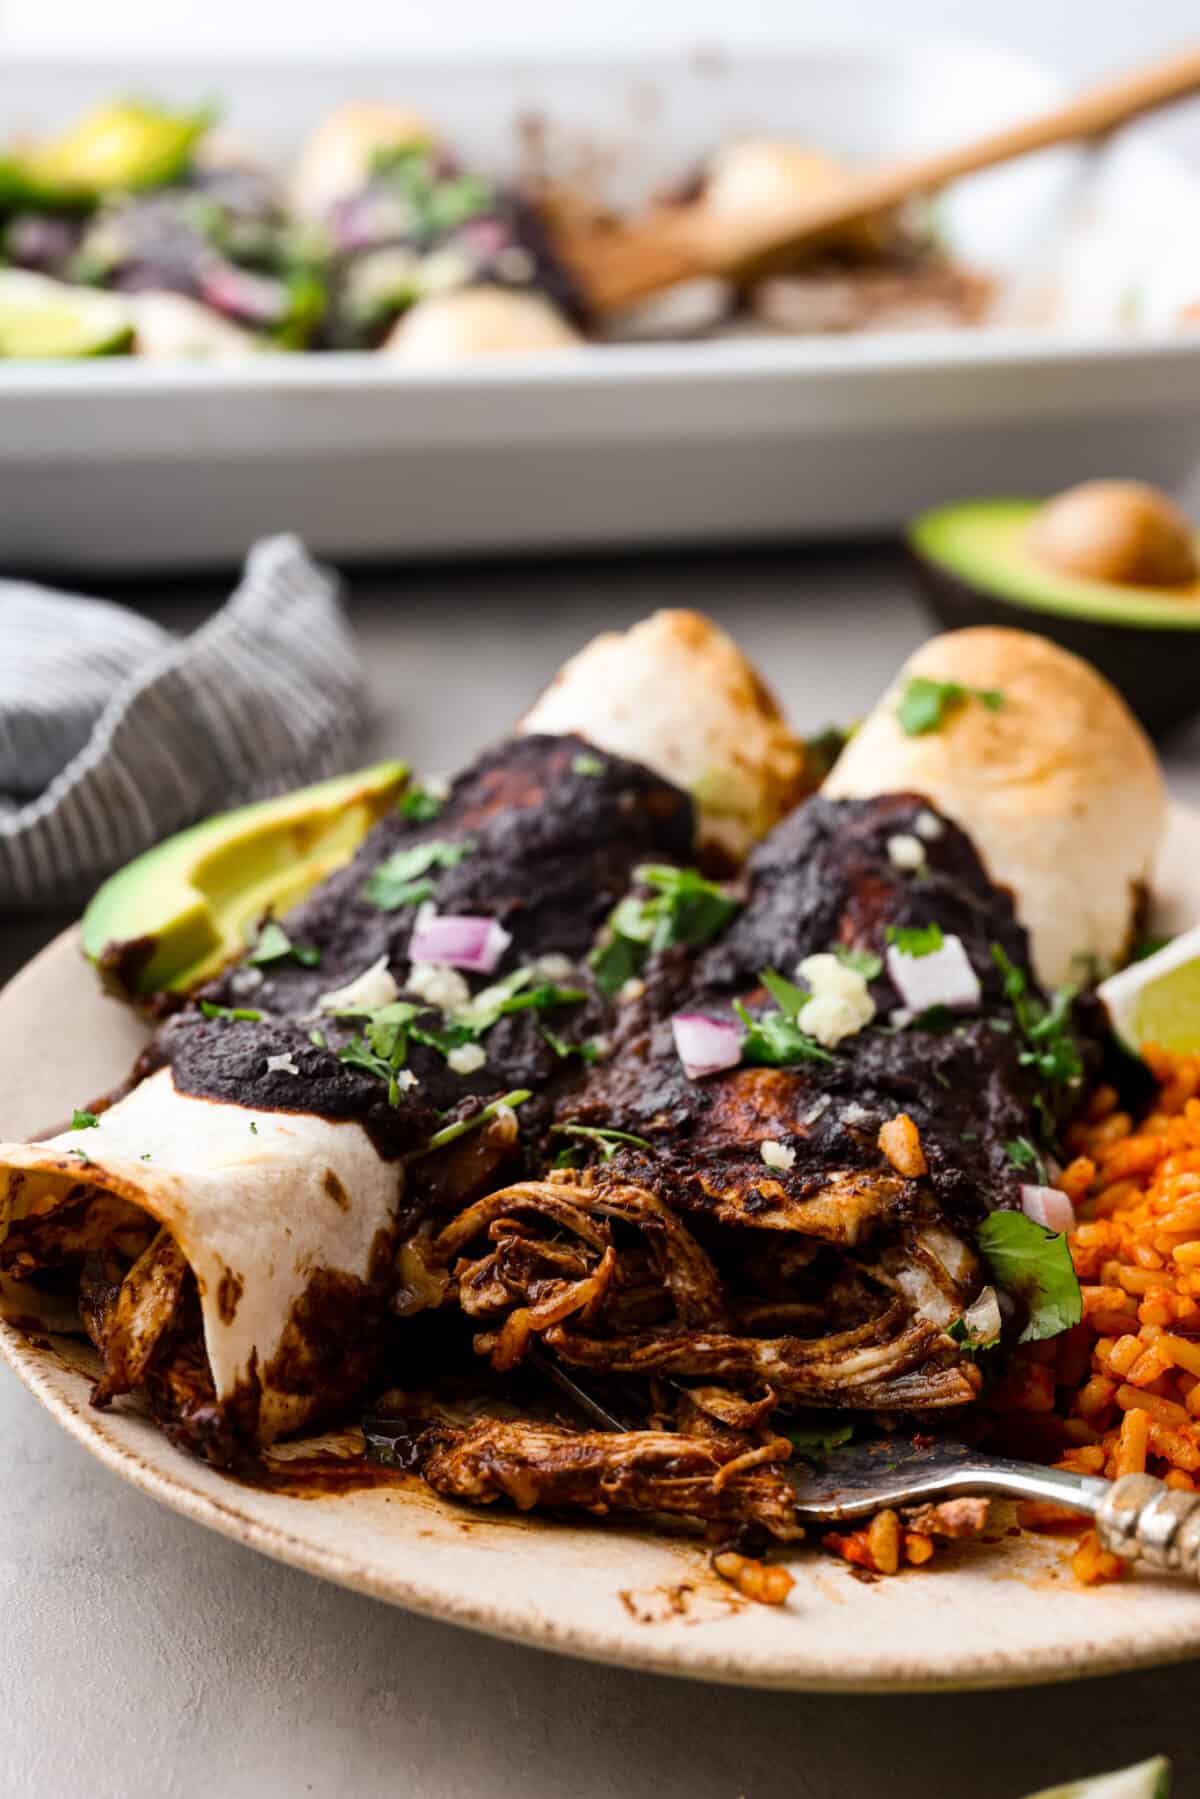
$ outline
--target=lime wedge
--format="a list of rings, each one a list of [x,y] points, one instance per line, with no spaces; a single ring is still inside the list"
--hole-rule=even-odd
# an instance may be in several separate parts
[[[1170,1765],[1166,1757],[1156,1756],[1144,1762],[1122,1770],[1065,1783],[1029,1796],[1029,1799],[1168,1799],[1170,1791]]]
[[[1184,933],[1152,955],[1128,967],[1101,983],[1097,991],[1107,1010],[1114,1033],[1126,1048],[1137,1054],[1145,1043],[1152,1042],[1178,1054],[1200,1050],[1200,926]]]
[[[44,359],[93,357],[124,352],[132,346],[134,325],[131,311],[119,297],[89,289],[71,286],[30,272],[0,269],[0,358]]]

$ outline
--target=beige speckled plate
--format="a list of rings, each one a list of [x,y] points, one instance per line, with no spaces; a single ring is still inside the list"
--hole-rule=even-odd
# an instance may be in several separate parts
[[[832,1559],[807,1553],[796,1560],[797,1583],[787,1608],[750,1606],[711,1574],[698,1547],[613,1528],[583,1528],[453,1508],[416,1485],[307,1497],[248,1487],[190,1460],[131,1408],[98,1413],[88,1407],[87,1353],[71,1340],[40,1348],[12,1327],[0,1324],[0,1351],[21,1380],[80,1443],[131,1483],[196,1521],[288,1563],[418,1611],[510,1639],[612,1663],[718,1681],[779,1688],[875,1690],[1033,1683],[1179,1659],[1200,1651],[1200,1593],[1190,1586],[1144,1575],[1109,1589],[1079,1590],[1070,1581],[1063,1544],[1053,1539],[1017,1538],[948,1550],[932,1567],[866,1586]],[[137,1020],[99,994],[72,932],[57,940],[0,994],[0,1137],[27,1137],[55,1123],[77,1100],[105,1090],[124,1075],[143,1037]],[[1200,815],[1176,812],[1157,887],[1161,923],[1176,930],[1200,917]]]

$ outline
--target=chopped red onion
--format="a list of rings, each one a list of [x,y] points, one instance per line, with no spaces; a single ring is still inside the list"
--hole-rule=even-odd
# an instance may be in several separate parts
[[[887,970],[906,1007],[916,1015],[939,1005],[953,1009],[969,1009],[978,1005],[981,998],[981,986],[960,939],[954,935],[947,935],[938,949],[920,956],[907,954],[893,944],[886,951]]]
[[[1045,1228],[1057,1233],[1071,1230],[1076,1223],[1074,1207],[1070,1198],[1062,1189],[1034,1184],[1023,1184],[1020,1189],[1022,1208],[1026,1216]]]
[[[204,274],[201,281],[201,298],[218,311],[254,325],[269,326],[278,323],[286,314],[288,302],[287,290],[280,281],[250,273],[229,264],[218,263]]]
[[[474,915],[434,915],[418,922],[409,944],[411,961],[451,966],[479,973],[491,973],[512,940],[511,935],[495,919]]]
[[[688,1079],[697,1079],[737,1066],[741,1055],[741,1036],[737,1025],[731,1021],[714,1019],[700,1013],[683,1013],[673,1016],[671,1023],[675,1046]]]

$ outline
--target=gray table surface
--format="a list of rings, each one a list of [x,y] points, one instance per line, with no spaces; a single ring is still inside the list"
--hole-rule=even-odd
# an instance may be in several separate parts
[[[0,1377],[0,1793],[50,1799],[323,1794],[443,1796],[688,1795],[692,1799],[942,1799],[1012,1799],[1049,1781],[1167,1750],[1176,1757],[1180,1794],[1200,1793],[1200,1666],[1012,1694],[879,1698],[785,1696],[709,1688],[580,1664],[478,1638],[395,1610],[264,1560],[163,1510],[100,1467],[68,1440],[6,1371]],[[371,752],[402,752],[424,769],[451,769],[504,728],[560,661],[591,633],[665,605],[700,606],[736,632],[805,730],[863,711],[925,627],[895,552],[882,548],[678,557],[669,560],[360,573],[351,579],[351,605],[372,677]],[[209,612],[222,590],[201,584],[174,593],[143,587],[121,595],[182,630]],[[8,975],[47,939],[59,921],[0,919],[0,978]],[[1200,803],[1200,729],[1165,746],[1176,796]]]

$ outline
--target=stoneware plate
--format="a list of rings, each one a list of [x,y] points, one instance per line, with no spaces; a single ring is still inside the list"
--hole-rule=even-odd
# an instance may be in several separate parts
[[[786,1608],[746,1604],[710,1572],[701,1547],[609,1526],[578,1528],[491,1511],[458,1510],[402,1478],[394,1486],[330,1491],[298,1480],[293,1488],[253,1487],[211,1470],[172,1448],[155,1427],[123,1402],[103,1414],[89,1408],[88,1351],[71,1339],[32,1339],[0,1323],[0,1350],[16,1375],[79,1443],[132,1484],[203,1525],[286,1562],[408,1608],[502,1637],[601,1661],[709,1680],[774,1688],[888,1690],[1037,1683],[1180,1659],[1200,1651],[1200,1593],[1192,1586],[1145,1574],[1113,1587],[1081,1590],[1070,1580],[1064,1540],[1023,1536],[945,1550],[931,1568],[864,1585],[845,1565],[812,1551],[796,1557],[797,1583]],[[101,996],[71,931],[52,944],[0,994],[0,1137],[29,1137],[54,1126],[72,1106],[123,1078],[143,1038],[133,1015]],[[1176,930],[1200,918],[1200,815],[1177,812],[1155,889],[1161,926]]]

